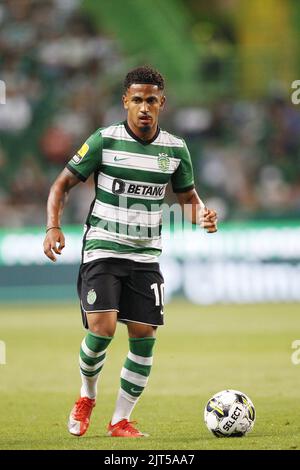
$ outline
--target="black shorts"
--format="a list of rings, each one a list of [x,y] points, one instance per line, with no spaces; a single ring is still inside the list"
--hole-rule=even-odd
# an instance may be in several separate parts
[[[164,324],[163,311],[164,280],[159,267],[159,263],[142,263],[129,260],[110,258],[106,258],[89,262],[81,265],[80,268],[77,287],[81,306],[82,318],[84,327],[88,329],[87,319],[86,314],[111,310],[116,310],[118,313],[118,321],[125,322],[134,322],[158,326]]]

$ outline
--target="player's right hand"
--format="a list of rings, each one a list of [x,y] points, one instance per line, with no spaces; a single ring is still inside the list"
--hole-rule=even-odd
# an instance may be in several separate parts
[[[48,231],[45,238],[43,245],[44,249],[44,252],[47,257],[54,262],[56,261],[56,258],[54,254],[55,253],[59,255],[61,254],[62,250],[65,246],[65,238],[61,230],[56,228],[53,228]]]

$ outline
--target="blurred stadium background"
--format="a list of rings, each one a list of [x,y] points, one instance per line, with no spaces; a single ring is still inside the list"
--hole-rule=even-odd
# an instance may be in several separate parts
[[[168,105],[161,119],[162,126],[186,139],[191,150],[198,190],[209,206],[219,211],[220,232],[212,237],[199,233],[186,232],[184,244],[180,233],[171,240],[166,237],[162,263],[165,271],[168,299],[178,293],[197,303],[279,301],[300,301],[300,244],[299,240],[300,190],[300,111],[291,101],[292,82],[300,76],[300,15],[297,2],[290,0],[211,0],[154,0],[150,3],[133,0],[103,0],[99,3],[91,0],[8,0],[0,3],[0,78],[6,87],[6,104],[0,104],[0,297],[4,300],[53,298],[51,286],[56,288],[56,298],[76,299],[75,284],[80,253],[81,226],[93,195],[93,180],[75,189],[65,210],[64,221],[68,247],[55,268],[45,259],[41,248],[44,232],[46,199],[50,185],[67,161],[95,129],[125,117],[120,103],[123,78],[127,70],[140,64],[152,64],[166,76]],[[171,203],[176,201],[170,191],[166,200]],[[195,276],[202,281],[200,286],[191,281]]]
[[[291,103],[292,82],[300,78],[300,11],[298,2],[290,0],[155,0],[149,2],[134,0],[0,0],[0,92],[6,87],[6,104],[0,95],[0,354],[7,344],[7,366],[1,367],[0,387],[6,407],[2,412],[2,448],[99,448],[98,439],[72,442],[65,432],[65,420],[79,381],[76,358],[82,333],[77,302],[76,281],[80,259],[82,227],[93,193],[93,180],[73,189],[63,217],[67,246],[55,266],[48,261],[42,251],[46,218],[46,201],[50,185],[68,160],[95,129],[125,117],[121,107],[122,81],[128,69],[141,64],[152,64],[166,76],[167,107],[161,118],[161,126],[185,138],[191,151],[199,193],[209,206],[219,210],[219,233],[211,235],[189,228],[184,232],[177,226],[165,228],[162,267],[166,280],[168,327],[162,330],[150,389],[143,399],[142,424],[151,424],[157,440],[144,445],[155,448],[229,448],[297,448],[299,444],[299,427],[296,410],[299,386],[295,367],[290,361],[291,345],[300,328],[297,302],[300,298],[300,107]],[[259,416],[256,435],[241,442],[220,443],[210,439],[202,426],[201,443],[198,439],[203,405],[210,395],[226,387],[242,389],[254,400]],[[103,400],[96,409],[107,416],[112,407],[112,394],[117,391],[119,370],[127,349],[125,334],[114,344],[109,361],[112,373],[103,376]],[[173,432],[180,432],[176,441],[169,431],[170,405],[178,411]],[[160,408],[156,417],[152,405],[153,395]],[[175,202],[174,195],[169,191],[166,201]],[[169,364],[176,356],[176,368],[171,370]],[[170,437],[162,440],[161,429]],[[112,445],[103,439],[102,448]],[[182,322],[182,311],[188,321]],[[162,419],[157,428],[157,415]]]

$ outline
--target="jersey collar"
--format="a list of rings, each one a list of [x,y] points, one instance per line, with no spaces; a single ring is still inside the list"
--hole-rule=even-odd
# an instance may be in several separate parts
[[[127,121],[128,120],[124,121],[124,125],[127,132],[133,139],[137,141],[143,145],[148,145],[155,141],[158,136],[160,132],[160,128],[158,125],[156,132],[152,138],[148,140],[144,140],[138,137],[130,128]]]

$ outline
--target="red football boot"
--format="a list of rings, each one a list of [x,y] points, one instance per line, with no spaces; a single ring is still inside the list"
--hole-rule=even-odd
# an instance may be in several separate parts
[[[95,407],[96,401],[95,399],[90,399],[87,397],[80,397],[76,402],[70,414],[68,424],[68,430],[72,435],[81,436],[86,432],[90,423],[90,418],[93,408]]]
[[[112,437],[127,437],[131,438],[148,437],[148,435],[143,433],[138,430],[133,426],[137,422],[130,422],[126,419],[124,419],[113,425],[109,422],[108,429],[108,435]]]

